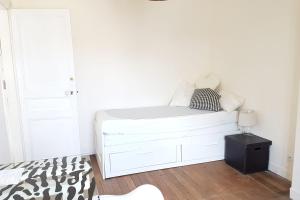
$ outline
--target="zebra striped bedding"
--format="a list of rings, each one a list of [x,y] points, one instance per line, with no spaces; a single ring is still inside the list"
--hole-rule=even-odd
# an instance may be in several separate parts
[[[24,200],[28,199],[33,200],[41,200],[39,199],[48,200],[67,200],[76,199],[80,200],[91,199],[97,193],[96,188],[95,181],[89,157],[79,157],[65,157],[61,158],[47,159],[40,161],[34,161],[15,164],[0,165],[0,170],[14,169],[19,168],[24,168],[21,181],[20,183],[14,185],[0,186],[0,200],[6,200],[14,199],[17,200]]]

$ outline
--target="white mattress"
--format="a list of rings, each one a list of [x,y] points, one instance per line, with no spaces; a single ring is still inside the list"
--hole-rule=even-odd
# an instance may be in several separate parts
[[[218,126],[230,127],[230,129],[236,129],[237,116],[237,112],[215,112],[195,110],[185,107],[176,107],[162,106],[160,107],[134,108],[132,109],[106,110],[97,112],[96,117],[96,130],[98,134],[103,134],[107,136],[122,135],[144,135],[142,136],[155,134],[166,135],[181,133],[201,129],[213,129],[213,127]]]

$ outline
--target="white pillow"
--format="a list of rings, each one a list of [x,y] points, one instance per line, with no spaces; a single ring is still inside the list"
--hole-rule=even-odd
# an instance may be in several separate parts
[[[231,112],[237,109],[242,106],[245,100],[244,98],[236,95],[230,92],[229,92],[222,90],[220,92],[221,97],[220,100],[221,107],[226,111],[229,112]]]
[[[190,103],[191,99],[195,89],[195,87],[194,85],[187,82],[182,82],[176,90],[169,105],[172,106],[181,106],[188,107]]]
[[[195,84],[196,84],[196,88],[200,89],[209,88],[213,90],[217,89],[220,85],[221,81],[220,80],[216,75],[212,74],[211,74],[209,75],[208,75],[197,80]]]

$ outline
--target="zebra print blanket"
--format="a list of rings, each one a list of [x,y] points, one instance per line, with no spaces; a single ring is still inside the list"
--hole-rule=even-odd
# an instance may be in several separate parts
[[[25,169],[22,175],[22,181],[15,185],[9,185],[0,187],[0,200],[23,200],[27,199],[34,200],[70,200],[75,199],[82,200],[91,199],[97,193],[96,188],[95,181],[89,157],[81,157],[68,157],[48,159],[41,161],[36,161],[5,165],[0,165],[0,170],[9,169],[23,168]]]

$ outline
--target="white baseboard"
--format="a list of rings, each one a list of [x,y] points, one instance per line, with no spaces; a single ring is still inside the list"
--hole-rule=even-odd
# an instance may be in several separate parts
[[[276,164],[271,162],[270,164],[269,162],[269,170],[274,173],[278,175],[287,179],[289,178],[288,176],[288,172],[287,168]]]
[[[293,200],[300,200],[300,191],[297,191],[292,188],[290,190],[290,198]]]

